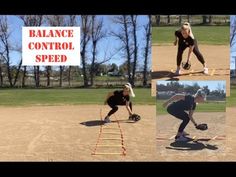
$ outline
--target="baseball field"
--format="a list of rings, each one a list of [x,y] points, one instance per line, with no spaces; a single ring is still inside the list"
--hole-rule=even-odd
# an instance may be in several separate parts
[[[223,104],[218,106],[208,103],[208,108],[212,108],[212,111],[203,113],[200,107],[196,114],[198,122],[206,122],[209,126],[208,132],[200,132],[189,126],[187,130],[191,135],[203,138],[213,138],[218,135],[214,140],[206,141],[191,145],[191,143],[186,145],[188,147],[175,147],[181,145],[171,144],[174,140],[166,140],[158,141],[157,137],[171,138],[174,134],[179,121],[166,115],[163,109],[161,113],[156,105],[155,98],[150,96],[150,89],[135,89],[136,97],[133,99],[134,105],[133,109],[135,113],[140,114],[142,118],[139,122],[134,123],[127,120],[128,115],[125,107],[120,107],[117,113],[111,118],[112,123],[104,125],[101,119],[110,110],[108,106],[103,105],[103,99],[107,92],[115,89],[24,89],[0,89],[1,104],[0,109],[1,114],[0,123],[1,128],[0,147],[1,161],[109,161],[168,161],[225,160],[235,160],[236,140],[236,134],[235,130],[236,122],[233,116],[236,114],[235,97],[229,97],[225,114]],[[219,140],[221,135],[226,135],[225,140]],[[232,95],[236,93],[235,86],[231,90]],[[156,107],[158,113],[156,116]],[[162,118],[162,122],[158,121]]]
[[[104,125],[102,120],[110,109],[107,105],[103,105],[104,100],[108,92],[116,89],[112,89],[0,89],[1,104],[0,109],[1,114],[0,123],[1,128],[0,149],[0,161],[87,161],[112,160],[116,161],[121,160],[127,161],[140,160],[144,160],[149,161],[156,157],[156,143],[155,139],[156,127],[155,116],[156,118],[155,99],[150,96],[150,89],[134,89],[136,97],[131,100],[134,102],[133,111],[142,117],[141,121],[134,123],[128,120],[128,114],[125,107],[120,107],[117,113],[111,118],[112,123]]]
[[[207,66],[209,70],[209,74],[205,76],[202,72],[203,68],[201,63],[199,62],[194,54],[192,55],[191,66],[190,70],[186,71],[183,71],[183,74],[179,76],[174,76],[173,73],[176,69],[176,63],[177,47],[173,45],[174,37],[174,31],[180,27],[174,26],[176,27],[153,27],[152,36],[152,95],[155,96],[156,92],[156,81],[159,80],[222,80],[226,80],[226,88],[227,96],[231,95],[230,94],[230,70],[229,65],[230,60],[229,53],[230,55],[229,38],[229,26],[193,26],[192,30],[196,39],[197,39],[200,52],[202,53],[205,59]],[[186,49],[183,55],[183,61],[185,61],[187,57],[188,49]]]
[[[236,111],[235,99],[236,87],[231,85],[231,96],[227,98],[227,103],[211,102],[207,102],[203,104],[199,104],[194,114],[194,118],[197,123],[208,123],[208,130],[204,131],[200,131],[196,129],[190,122],[185,131],[190,134],[189,137],[198,141],[178,142],[174,142],[174,136],[181,122],[181,121],[168,114],[162,106],[163,101],[157,100],[157,147],[158,159],[166,161],[228,161],[230,160],[235,161],[236,155],[235,157],[236,144],[235,139],[236,133],[234,128],[236,124],[236,120],[234,119]]]

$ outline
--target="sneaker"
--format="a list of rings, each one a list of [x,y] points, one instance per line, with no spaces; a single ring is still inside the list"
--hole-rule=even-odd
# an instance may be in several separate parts
[[[175,75],[181,75],[181,70],[179,69],[177,69],[175,73]]]
[[[203,72],[204,74],[208,74],[208,68],[204,67],[204,71]]]
[[[110,123],[111,121],[107,115],[104,120],[106,123]]]
[[[184,131],[181,133],[183,134],[181,135],[185,137],[190,135],[190,134]]]
[[[177,137],[176,135],[175,140],[177,142],[182,141],[180,142],[187,141],[189,140],[189,138],[185,137],[182,135]]]

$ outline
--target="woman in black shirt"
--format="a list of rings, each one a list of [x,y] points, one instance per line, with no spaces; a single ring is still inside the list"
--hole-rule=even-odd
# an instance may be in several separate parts
[[[107,104],[112,108],[105,118],[104,121],[107,123],[111,122],[110,121],[110,116],[115,113],[118,109],[118,105],[125,105],[130,117],[133,113],[132,112],[132,102],[130,100],[130,94],[133,97],[135,97],[135,95],[133,91],[132,87],[130,83],[126,83],[128,84],[125,84],[123,90],[117,90],[113,92],[110,93],[109,92],[105,101],[105,104]]]
[[[203,67],[203,72],[204,74],[208,74],[208,68],[206,67],[206,63],[203,57],[198,48],[197,40],[195,39],[191,29],[191,27],[189,23],[185,22],[179,30],[175,31],[175,38],[174,45],[177,45],[177,41],[178,43],[177,62],[177,69],[175,74],[178,75],[182,74],[181,73],[180,67],[184,50],[185,50],[188,46],[189,48],[187,59],[187,63],[189,63],[191,59],[191,57],[192,51],[196,56],[199,61],[200,61],[204,68]]]
[[[185,133],[184,130],[187,125],[191,119],[191,121],[197,128],[197,124],[193,118],[193,114],[197,103],[201,103],[205,101],[206,100],[206,96],[205,92],[201,89],[199,89],[196,93],[195,95],[191,95],[177,94],[172,97],[167,101],[163,104],[163,107],[167,107],[167,112],[177,118],[181,120],[182,120],[182,122],[179,127],[178,131],[175,138],[177,142],[178,141],[185,141],[189,140],[185,137]]]

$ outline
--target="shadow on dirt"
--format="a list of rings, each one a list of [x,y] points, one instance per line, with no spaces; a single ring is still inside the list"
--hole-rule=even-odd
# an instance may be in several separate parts
[[[166,147],[166,149],[178,150],[185,151],[189,151],[194,150],[194,151],[198,150],[202,150],[206,149],[211,150],[216,150],[219,148],[215,145],[207,144],[202,143],[198,141],[194,141],[190,140],[189,141],[181,142],[172,142],[170,145],[170,147]]]

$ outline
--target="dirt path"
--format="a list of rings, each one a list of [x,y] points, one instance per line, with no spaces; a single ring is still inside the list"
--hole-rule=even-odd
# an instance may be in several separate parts
[[[188,125],[185,130],[191,135],[188,136],[200,140],[196,142],[190,141],[186,143],[180,142],[174,142],[174,137],[179,126],[181,121],[177,119],[170,115],[157,116],[157,150],[160,157],[164,160],[171,161],[175,160],[180,161],[186,161],[193,160],[197,161],[218,160],[224,160],[225,152],[228,149],[225,145],[226,140],[224,140],[226,135],[225,128],[225,113],[221,112],[217,113],[194,113],[195,120],[199,123],[207,123],[209,128],[207,131],[200,131],[195,129],[191,122]],[[164,140],[160,138],[163,137],[169,138],[171,139]]]

